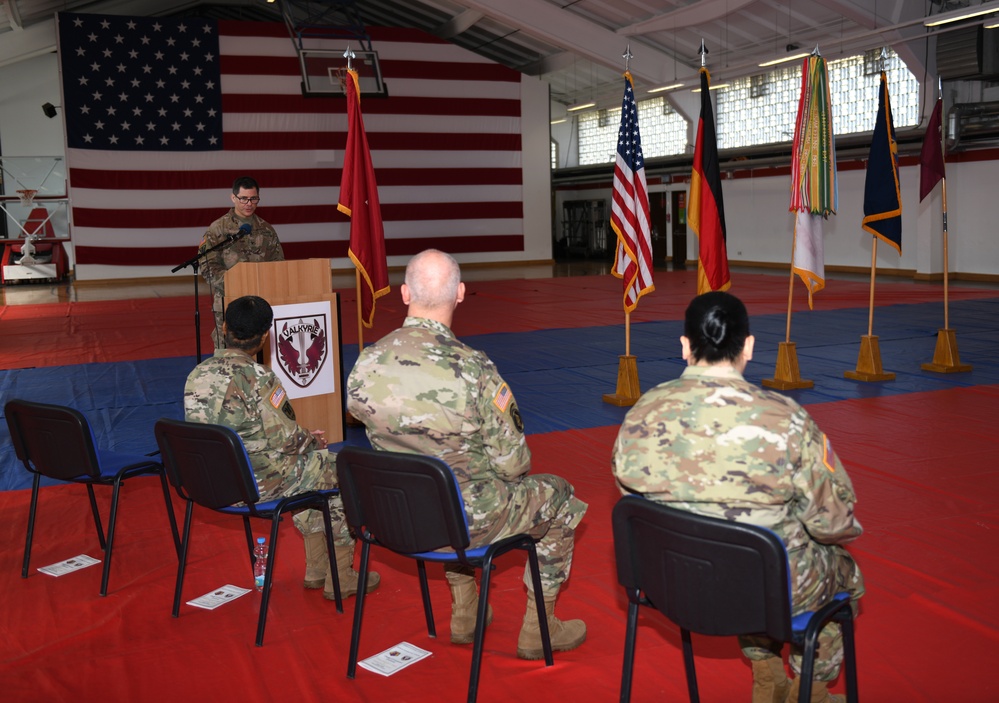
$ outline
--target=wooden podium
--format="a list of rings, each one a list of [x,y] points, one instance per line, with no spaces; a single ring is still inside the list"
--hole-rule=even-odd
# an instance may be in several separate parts
[[[321,379],[325,382],[332,382],[333,391],[291,399],[298,423],[309,430],[324,429],[328,443],[342,442],[345,436],[344,411],[342,387],[342,348],[338,297],[332,290],[331,270],[328,258],[302,260],[252,263],[240,262],[225,274],[226,303],[246,295],[256,295],[266,300],[273,306],[307,303],[329,302],[331,315],[327,332],[330,342],[330,353],[313,382]],[[275,335],[273,329],[270,342],[263,350],[265,362],[273,367]],[[300,391],[285,384],[290,396]],[[300,392],[309,393],[307,387]]]

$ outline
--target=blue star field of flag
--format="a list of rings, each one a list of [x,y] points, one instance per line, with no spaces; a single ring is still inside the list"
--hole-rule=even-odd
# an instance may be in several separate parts
[[[223,138],[218,27],[213,20],[122,17],[59,13],[59,37],[67,143],[70,148],[145,151],[207,151],[223,149]]]
[[[638,112],[631,81],[625,78],[625,90],[622,102],[622,117],[619,130],[618,153],[631,168],[632,172],[636,172],[644,167],[644,163],[640,137]]]

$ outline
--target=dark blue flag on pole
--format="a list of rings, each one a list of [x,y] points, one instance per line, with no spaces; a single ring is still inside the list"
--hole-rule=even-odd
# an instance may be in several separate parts
[[[880,77],[879,107],[868,161],[865,187],[863,229],[894,247],[901,255],[901,202],[898,169],[898,154],[886,74],[882,71]]]

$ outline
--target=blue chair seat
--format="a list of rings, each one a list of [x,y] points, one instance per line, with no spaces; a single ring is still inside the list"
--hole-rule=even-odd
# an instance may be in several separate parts
[[[784,544],[776,534],[764,527],[694,514],[637,496],[625,496],[616,503],[612,516],[618,581],[625,589],[629,601],[621,691],[622,703],[630,700],[639,606],[653,607],[680,627],[689,698],[694,703],[699,701],[691,633],[720,636],[765,635],[778,642],[791,642],[803,649],[799,702],[809,701],[819,632],[827,622],[835,621],[842,627],[848,702],[858,701],[852,604],[849,593],[838,593],[819,608],[793,617],[788,558]]]
[[[33,476],[26,541],[22,566],[22,578],[27,578],[37,509],[38,492],[41,476],[65,482],[84,484],[87,489],[92,514],[101,548],[105,553],[100,590],[101,597],[107,594],[121,486],[125,480],[140,476],[159,476],[176,553],[180,555],[180,540],[164,469],[161,463],[150,455],[137,455],[98,449],[92,428],[81,412],[69,407],[13,399],[5,404],[4,410],[16,456]],[[93,485],[113,486],[106,540],[94,492]]]
[[[172,612],[173,617],[179,617],[184,576],[191,535],[193,508],[195,504],[222,513],[242,517],[251,569],[254,563],[254,541],[250,523],[250,517],[271,521],[270,542],[255,641],[256,646],[262,646],[278,548],[279,525],[283,516],[302,509],[315,509],[323,512],[330,572],[332,576],[337,611],[343,613],[342,600],[331,531],[330,497],[339,494],[339,489],[308,491],[276,499],[261,501],[253,468],[240,436],[230,428],[219,425],[178,421],[164,418],[156,422],[155,433],[168,479],[186,504],[185,518]]]
[[[347,673],[348,678],[355,677],[364,605],[370,549],[374,544],[416,560],[428,632],[431,637],[436,637],[425,562],[454,562],[482,571],[467,700],[471,703],[476,701],[488,609],[493,558],[515,549],[527,551],[546,665],[554,664],[544,605],[535,538],[528,534],[514,535],[480,547],[471,548],[465,507],[456,477],[447,464],[433,457],[345,446],[337,455],[338,483],[341,489],[347,521],[362,543],[359,580]]]

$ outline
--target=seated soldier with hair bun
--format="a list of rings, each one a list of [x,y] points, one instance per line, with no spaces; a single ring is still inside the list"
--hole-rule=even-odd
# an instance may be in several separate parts
[[[680,337],[682,355],[688,364],[680,377],[647,391],[626,415],[613,450],[613,471],[622,494],[640,494],[679,510],[767,527],[780,537],[788,550],[794,615],[814,609],[838,592],[849,591],[854,601],[864,594],[863,580],[857,565],[843,546],[863,532],[854,514],[855,494],[849,478],[824,433],[798,403],[780,393],[759,388],[745,380],[742,374],[755,348],[746,308],[738,298],[722,291],[696,296],[685,311],[684,335]],[[781,703],[798,700],[799,679],[788,680],[781,656],[781,644],[759,636],[739,638],[744,653],[751,661],[754,678],[752,703]],[[837,703],[845,699],[828,693],[827,684],[836,678],[843,657],[840,625],[829,622],[820,633],[811,703]],[[795,673],[801,670],[801,650],[792,647],[790,666]]]

